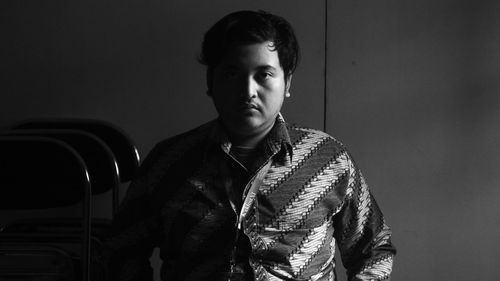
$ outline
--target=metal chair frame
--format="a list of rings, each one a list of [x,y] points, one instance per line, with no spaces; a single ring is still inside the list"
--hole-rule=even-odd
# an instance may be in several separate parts
[[[31,161],[22,163],[31,163],[35,160],[30,158],[28,147],[38,145],[42,148],[57,150],[61,155],[65,153],[65,157],[74,164],[75,174],[80,174],[81,192],[79,200],[82,206],[81,260],[82,280],[86,281],[90,281],[90,255],[91,221],[91,197],[92,191],[91,182],[89,176],[89,171],[85,162],[79,154],[74,148],[62,141],[52,138],[37,136],[0,136],[0,151],[2,151],[2,161],[0,165],[0,178],[3,178],[2,185],[12,184],[12,187],[20,187],[15,184],[21,184],[22,179],[10,176],[19,172],[12,169],[22,169],[16,157]],[[19,199],[17,194],[8,192],[8,186],[2,194],[0,209],[40,209],[54,207],[55,202],[46,202],[37,198],[32,198],[26,202],[21,201],[14,204],[8,200]],[[72,205],[76,202],[59,202],[63,206]],[[20,149],[16,150],[16,146],[25,145],[24,150]],[[27,191],[24,196],[28,197],[32,195]],[[30,205],[30,202],[37,202],[37,204]],[[37,159],[39,162],[43,159]]]
[[[70,129],[81,130],[93,134],[107,144],[115,156],[119,172],[118,176],[121,182],[126,182],[131,180],[135,173],[139,165],[140,161],[139,152],[129,136],[122,130],[111,123],[101,120],[81,118],[35,118],[22,121],[8,128],[14,130],[45,129]],[[112,193],[113,216],[117,212],[119,204],[119,189],[115,189]]]

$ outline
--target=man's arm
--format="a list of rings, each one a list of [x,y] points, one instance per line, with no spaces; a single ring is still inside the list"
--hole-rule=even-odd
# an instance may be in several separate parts
[[[391,231],[385,222],[383,215],[372,195],[360,171],[349,158],[350,173],[347,193],[342,210],[336,216],[335,237],[338,243],[343,263],[347,271],[348,280],[389,280],[392,269],[393,259],[396,251],[391,242]]]
[[[142,164],[137,175],[129,187],[126,195],[113,221],[110,239],[105,244],[105,257],[107,260],[111,280],[117,281],[136,280],[153,280],[153,271],[150,265],[149,259],[161,236],[161,230],[160,215],[153,212],[151,206],[151,171],[157,159],[157,148],[155,148],[146,158]]]

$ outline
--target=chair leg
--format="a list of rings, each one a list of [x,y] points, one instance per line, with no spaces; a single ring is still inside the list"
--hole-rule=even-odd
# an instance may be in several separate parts
[[[112,217],[113,219],[118,210],[119,202],[119,185],[117,185],[112,187]]]
[[[89,183],[85,191],[84,199],[82,203],[83,207],[82,209],[83,213],[82,226],[83,229],[82,234],[82,258],[81,262],[82,270],[82,281],[90,281],[90,272],[91,250],[90,240],[91,236],[91,187]]]

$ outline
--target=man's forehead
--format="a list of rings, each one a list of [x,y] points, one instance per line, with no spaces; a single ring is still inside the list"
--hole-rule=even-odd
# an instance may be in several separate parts
[[[256,43],[242,44],[232,46],[228,51],[221,61],[219,65],[225,67],[238,67],[244,65],[252,66],[254,68],[279,68],[280,66],[279,58],[278,53],[274,46],[271,42],[264,42],[260,43]]]

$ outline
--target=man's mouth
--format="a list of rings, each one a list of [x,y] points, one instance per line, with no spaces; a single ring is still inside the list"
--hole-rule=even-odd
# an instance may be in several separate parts
[[[241,104],[238,108],[243,111],[248,110],[258,110],[258,106],[256,104],[250,103],[243,103],[245,104]]]

